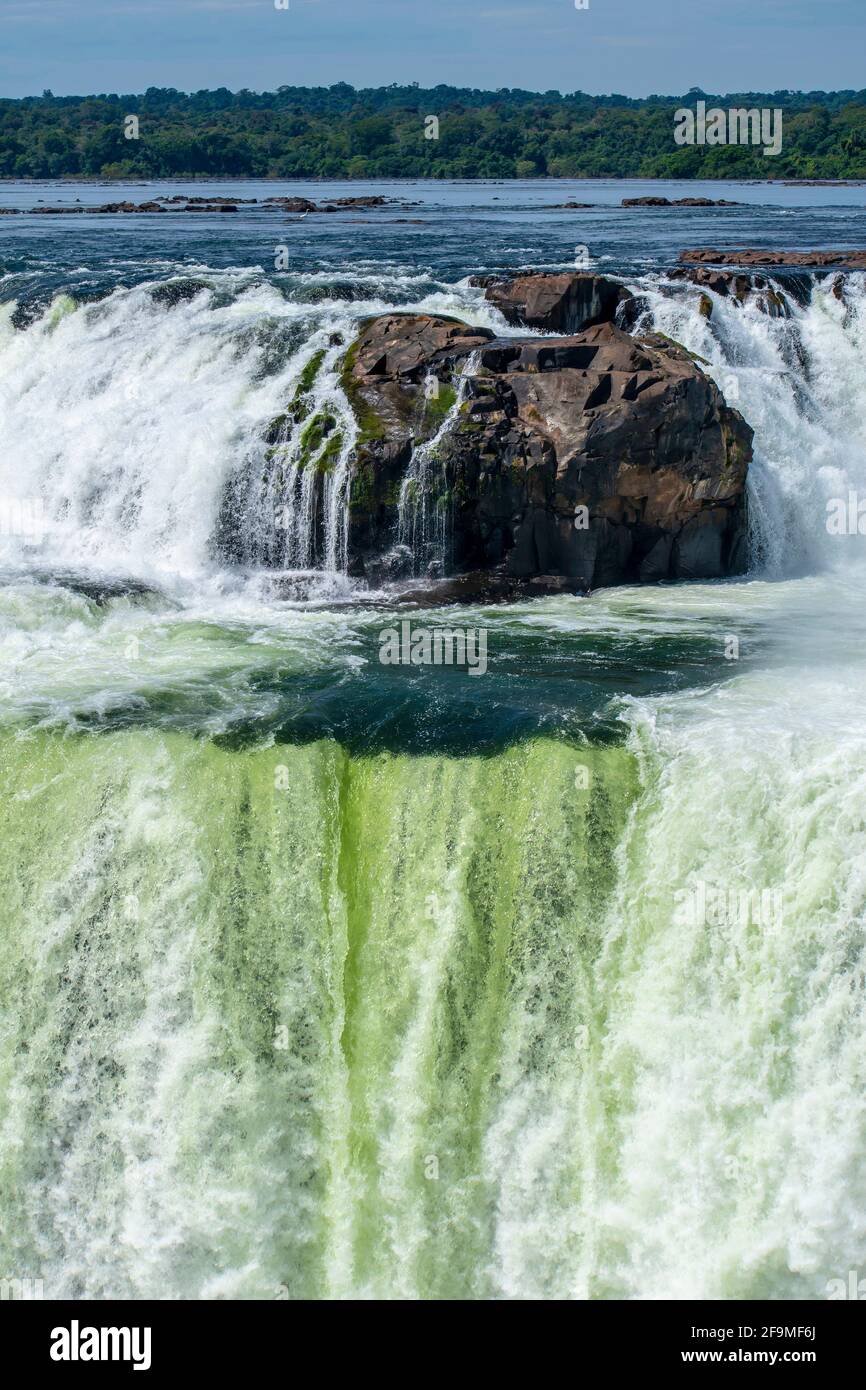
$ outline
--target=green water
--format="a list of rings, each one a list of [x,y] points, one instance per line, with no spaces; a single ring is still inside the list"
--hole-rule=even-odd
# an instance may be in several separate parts
[[[3,735],[0,828],[4,845],[0,991],[16,1008],[4,1012],[0,1042],[1,1265],[44,1280],[47,1296],[326,1298],[822,1297],[828,1280],[857,1267],[864,1251],[866,1080],[863,932],[866,748],[811,720],[814,686],[777,721],[775,676],[750,676],[719,690],[646,703],[635,715],[627,745],[584,748],[538,738],[485,758],[348,753],[334,741],[234,750],[176,731]],[[767,930],[736,919],[696,925],[676,915],[677,888],[695,882],[781,886],[785,919]],[[856,696],[841,690],[835,720]]]
[[[2,1031],[2,1081],[18,1103],[2,1134],[2,1186],[21,1196],[3,1226],[0,1263],[16,1269],[37,1260],[51,1291],[67,1295],[276,1297],[357,1295],[441,1297],[494,1294],[499,1185],[485,1152],[508,1106],[550,1103],[564,1062],[576,1083],[570,1111],[550,1118],[578,1126],[550,1176],[550,1198],[576,1205],[598,1159],[580,1136],[600,1102],[584,1087],[601,1018],[592,980],[617,845],[635,789],[635,763],[622,749],[582,753],[553,742],[535,742],[487,760],[380,756],[352,759],[331,742],[231,754],[182,736],[139,733],[65,739],[55,735],[4,739],[2,751],[3,920],[0,989],[21,1003]],[[536,1258],[550,1263],[549,1235],[543,1235]],[[567,1238],[576,1256],[585,1234],[576,1228]]]

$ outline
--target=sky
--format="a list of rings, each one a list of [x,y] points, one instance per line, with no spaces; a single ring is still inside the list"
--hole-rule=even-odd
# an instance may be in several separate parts
[[[344,80],[358,87],[417,82],[423,87],[441,83],[490,89],[504,87],[632,95],[681,94],[696,86],[708,92],[859,89],[866,85],[866,0],[647,0],[587,0],[587,9],[577,9],[575,0],[286,0],[226,0],[0,0],[0,96],[39,95],[46,87],[57,95],[142,92],[147,86],[271,90],[281,85],[330,85]]]

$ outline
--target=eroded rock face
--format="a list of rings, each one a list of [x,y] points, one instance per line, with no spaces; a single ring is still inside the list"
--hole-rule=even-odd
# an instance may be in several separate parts
[[[501,312],[508,323],[515,326],[523,326],[545,332],[572,334],[599,323],[613,321],[619,304],[631,298],[630,291],[603,276],[580,272],[567,272],[560,274],[534,274],[503,281],[487,277],[475,282],[484,284],[487,299]]]
[[[421,374],[452,366],[459,359],[491,339],[494,335],[487,329],[470,327],[460,320],[439,316],[395,314],[382,316],[369,323],[356,342],[352,358],[352,371],[357,381],[366,385],[396,379],[404,383],[418,381]]]
[[[437,443],[436,500],[448,510],[451,538],[451,569],[456,573],[494,571],[532,591],[563,588],[579,592],[601,585],[675,578],[710,578],[743,571],[746,563],[745,485],[753,432],[684,349],[657,334],[635,339],[608,322],[560,339],[492,338],[488,332],[428,316],[390,315],[369,324],[348,357],[343,380],[358,412],[362,431],[352,483],[349,546],[353,573],[381,577],[380,558],[394,545],[400,485],[416,442],[433,436],[453,395],[455,375],[469,352],[478,353],[478,365],[449,432]],[[421,384],[430,373],[442,383],[435,419]]]
[[[459,364],[495,336],[487,329],[470,327],[461,321],[442,316],[397,314],[380,316],[368,323],[344,360],[343,385],[352,402],[363,434],[393,443],[403,455],[413,440],[420,442],[434,434],[455,395],[452,379]],[[427,382],[436,381],[436,395],[431,395]]]
[[[736,305],[743,305],[754,295],[753,302],[759,310],[774,318],[790,318],[791,311],[785,295],[768,282],[766,277],[756,274],[740,274],[733,271],[716,269],[701,265],[678,268],[670,272],[670,279],[687,280],[697,285],[708,288],[722,297],[731,298]],[[708,310],[700,309],[708,319],[712,313],[712,302],[703,296],[707,300]]]
[[[449,442],[456,491],[455,558],[460,568],[504,563],[508,574],[527,579],[537,575],[563,575],[577,588],[667,577],[715,577],[741,568],[745,561],[743,489],[751,453],[751,432],[684,351],[658,336],[633,339],[607,323],[559,343],[492,345],[481,351],[482,374],[473,381],[465,416]]]

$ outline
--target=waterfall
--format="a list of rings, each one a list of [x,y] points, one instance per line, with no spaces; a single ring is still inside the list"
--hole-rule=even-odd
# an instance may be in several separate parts
[[[415,447],[400,490],[398,506],[398,544],[411,554],[414,575],[426,572],[445,573],[448,555],[448,502],[444,477],[436,478],[440,446],[452,429],[459,411],[465,400],[468,383],[478,367],[478,352],[470,354],[463,364],[457,382],[457,388],[433,437]],[[442,389],[435,377],[431,379],[437,392]]]
[[[6,535],[5,555],[50,566],[134,574],[166,586],[174,579],[199,580],[231,565],[345,570],[348,461],[354,439],[355,423],[339,385],[337,364],[354,331],[353,319],[287,303],[271,285],[262,283],[202,292],[168,309],[148,285],[117,290],[99,303],[78,305],[64,296],[23,332],[12,328],[10,304],[0,321],[0,425],[7,448],[0,466],[0,503],[7,513],[38,507],[42,525],[37,545],[31,536]],[[321,367],[306,396],[305,417],[293,425],[286,418],[286,407],[297,395],[304,371],[315,355]],[[314,448],[305,450],[305,430],[325,420],[330,428]],[[280,417],[287,421],[270,446],[264,437]]]
[[[41,535],[18,537],[21,561],[132,573],[165,584],[173,575],[194,579],[233,565],[289,570],[346,571],[349,468],[356,427],[339,383],[339,361],[358,324],[345,308],[290,304],[266,281],[200,294],[167,310],[146,284],[82,306],[63,296],[23,332],[11,327],[11,305],[0,316],[0,425],[7,448],[0,463],[0,507],[6,516],[39,511]],[[791,317],[772,319],[760,312],[755,295],[741,308],[730,299],[655,274],[632,286],[649,305],[641,326],[665,332],[705,359],[723,392],[756,429],[756,452],[750,484],[757,559],[773,573],[805,573],[847,549],[815,522],[826,515],[828,500],[864,488],[863,452],[866,388],[860,368],[866,343],[863,274],[846,275],[841,300],[833,292],[834,277],[815,279],[805,307],[789,296]],[[464,399],[470,361],[434,437],[416,449],[400,490],[397,542],[411,550],[415,571],[447,563],[447,499],[437,475],[437,451]],[[318,367],[297,420],[288,409],[304,386],[304,374],[314,360]],[[701,292],[713,302],[709,321],[698,312]],[[15,535],[4,535],[4,554],[15,552]]]
[[[775,575],[796,575],[857,557],[857,537],[843,539],[827,533],[828,503],[853,489],[866,500],[866,376],[862,368],[866,346],[866,274],[857,272],[841,277],[812,278],[807,304],[799,304],[782,278],[774,286],[789,301],[790,317],[769,318],[753,293],[741,308],[733,299],[656,276],[631,286],[648,300],[648,311],[635,331],[648,327],[665,333],[708,361],[710,371],[730,405],[739,410],[755,430],[755,458],[749,480],[756,558],[763,569]],[[698,310],[701,294],[712,302],[712,315],[708,320]],[[836,283],[842,284],[841,299],[833,291]]]
[[[633,285],[648,301],[644,322],[694,351],[756,431],[750,482],[756,564],[741,581],[619,589],[464,612],[461,620],[490,627],[490,670],[482,683],[451,669],[382,667],[376,657],[379,610],[278,604],[236,575],[342,567],[351,434],[337,368],[357,321],[339,308],[291,304],[266,283],[200,294],[167,310],[144,285],[84,307],[63,299],[23,332],[0,319],[0,500],[7,526],[0,614],[0,1276],[43,1279],[46,1298],[824,1299],[829,1281],[866,1270],[866,619],[862,536],[828,529],[828,502],[866,493],[865,277],[819,280],[783,320],[714,295],[707,321],[695,287],[654,274]],[[401,534],[423,562],[441,553],[434,440],[414,457]],[[462,756],[435,734],[470,711],[489,740]],[[779,908],[768,922],[715,906],[765,895]],[[413,698],[430,714],[414,743],[406,735]],[[309,466],[338,435],[326,470]],[[110,587],[114,572],[142,582]]]

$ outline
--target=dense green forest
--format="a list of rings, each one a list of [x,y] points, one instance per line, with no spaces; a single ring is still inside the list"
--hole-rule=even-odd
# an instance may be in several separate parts
[[[667,177],[688,178],[866,178],[866,91],[707,95],[696,89],[681,97],[633,98],[509,90],[486,92],[445,87],[394,86],[359,91],[342,82],[329,88],[282,87],[274,93],[231,92],[224,88],[191,94],[151,87],[144,95],[54,96],[0,100],[0,177],[126,177],[393,178]],[[760,148],[736,145],[676,146],[673,111],[703,98],[709,106],[784,109],[784,140],[781,155],[766,159]],[[128,115],[138,116],[138,139],[126,137]],[[430,116],[439,117],[438,138],[428,138]]]

